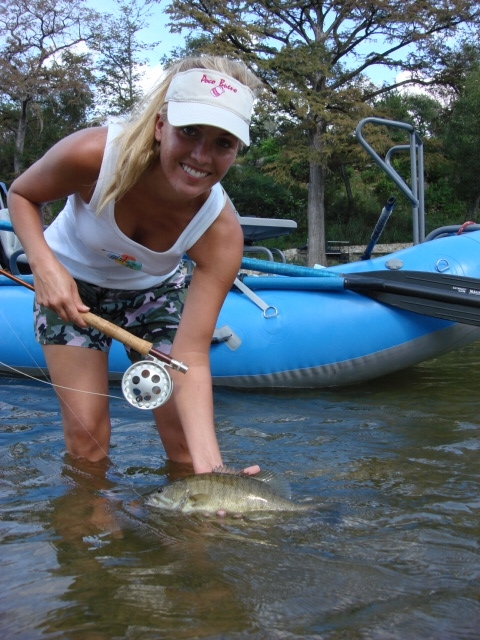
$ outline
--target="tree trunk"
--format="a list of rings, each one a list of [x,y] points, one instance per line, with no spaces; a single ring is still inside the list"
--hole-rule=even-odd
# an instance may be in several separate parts
[[[310,163],[310,178],[308,190],[308,243],[307,262],[308,266],[313,266],[316,264],[326,265],[325,240],[324,203],[325,181],[325,169],[313,160]]]
[[[24,151],[27,122],[27,109],[28,101],[22,101],[21,106],[21,111],[15,138],[14,161],[14,176],[19,176],[23,169],[23,155]]]
[[[324,165],[319,163],[317,159],[321,146],[321,126],[317,124],[317,129],[311,138],[311,147],[314,152],[310,161],[309,172],[308,199],[308,241],[307,262],[308,266],[313,266],[316,264],[326,265],[325,238],[325,183],[326,171]]]

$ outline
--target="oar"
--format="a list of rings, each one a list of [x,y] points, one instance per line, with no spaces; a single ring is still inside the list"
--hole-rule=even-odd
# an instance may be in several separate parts
[[[420,314],[471,325],[480,326],[480,280],[468,277],[412,271],[380,271],[339,275],[325,269],[317,269],[254,259],[243,258],[241,268],[279,275],[294,276],[294,281],[287,278],[244,278],[244,282],[251,288],[296,288],[295,281],[300,278],[298,288],[335,291],[348,290],[356,292],[393,306]],[[263,285],[256,286],[255,280],[264,281]],[[312,279],[312,286],[308,287],[308,279]]]
[[[360,259],[363,260],[368,260],[371,256],[372,252],[380,237],[392,212],[396,202],[396,198],[392,196],[388,199],[386,204],[382,211],[373,231],[369,242],[365,250]]]
[[[159,351],[149,342],[132,334],[124,329],[90,312],[85,312],[81,314],[87,324],[112,338],[133,349],[144,356],[150,355],[162,361],[177,370],[183,373],[187,372],[188,368],[185,364],[172,358],[168,355]],[[0,274],[29,289],[34,291],[34,287],[23,280],[0,268]]]

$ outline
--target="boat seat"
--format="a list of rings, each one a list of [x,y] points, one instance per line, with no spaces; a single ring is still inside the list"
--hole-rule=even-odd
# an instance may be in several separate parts
[[[297,229],[297,223],[292,220],[281,219],[238,216],[244,235],[245,244],[250,245],[259,241],[288,235]]]
[[[288,235],[298,228],[295,221],[286,219],[264,218],[253,216],[241,216],[229,196],[225,193],[226,198],[232,207],[240,223],[244,236],[244,253],[261,253],[265,255],[267,260],[274,261],[274,256],[277,256],[281,262],[286,262],[284,253],[279,248],[268,248],[258,243],[268,239],[275,238]]]
[[[8,268],[12,274],[18,275],[31,273],[25,253],[21,244],[18,238],[13,231],[0,229],[0,262],[3,268]],[[2,208],[0,211],[0,222],[11,223],[9,212],[7,208]]]
[[[279,258],[281,262],[286,262],[285,256],[281,250],[277,248],[268,248],[258,243],[260,242],[269,239],[288,235],[297,228],[297,223],[292,220],[241,216],[237,214],[241,226],[244,234],[244,253],[263,253],[269,261],[273,261],[275,255]]]

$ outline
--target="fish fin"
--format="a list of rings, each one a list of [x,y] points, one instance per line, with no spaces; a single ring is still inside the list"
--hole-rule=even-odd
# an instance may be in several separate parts
[[[244,475],[242,472],[237,470],[232,467],[230,467],[225,465],[221,465],[212,469],[212,473],[220,474],[233,475]]]
[[[199,493],[197,494],[189,495],[187,499],[188,502],[196,506],[197,507],[202,507],[202,505],[206,505],[208,504],[210,500],[210,496],[208,496],[208,494]]]
[[[275,492],[284,497],[290,499],[292,495],[291,490],[290,484],[286,479],[282,477],[277,475],[271,471],[263,470],[265,471],[261,471],[257,474],[249,476],[253,479],[261,481],[267,483]]]

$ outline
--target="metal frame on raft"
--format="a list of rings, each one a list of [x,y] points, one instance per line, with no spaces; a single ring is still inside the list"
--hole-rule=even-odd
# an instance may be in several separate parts
[[[410,201],[412,208],[413,245],[425,241],[425,209],[424,186],[424,161],[423,142],[411,124],[388,120],[376,117],[369,117],[360,121],[356,128],[355,133],[358,141],[364,149]],[[383,160],[365,139],[362,132],[363,127],[368,124],[382,125],[392,128],[398,128],[408,132],[410,140],[409,145],[396,145],[389,150]],[[410,151],[411,188],[391,165],[392,156],[398,151]]]

